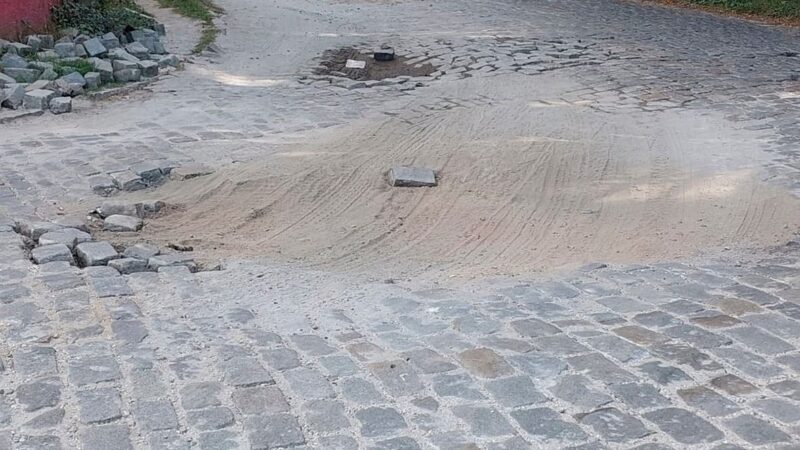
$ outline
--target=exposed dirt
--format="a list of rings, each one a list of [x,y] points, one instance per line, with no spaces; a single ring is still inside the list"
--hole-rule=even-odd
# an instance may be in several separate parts
[[[360,81],[379,80],[404,76],[427,76],[437,70],[432,64],[408,65],[408,58],[401,55],[396,55],[393,61],[377,61],[373,59],[371,51],[357,49],[349,47],[325,51],[320,62],[321,67],[315,70],[316,75],[334,75]],[[367,64],[364,69],[354,69],[345,67],[348,59],[363,61]]]
[[[631,0],[651,4],[658,4],[673,7],[703,11],[715,14],[728,16],[759,23],[784,26],[800,27],[800,18],[794,17],[776,17],[732,11],[723,7],[708,5],[702,5],[684,0]]]
[[[170,9],[161,7],[156,0],[135,0],[140,6],[155,17],[160,23],[164,24],[167,30],[167,34],[165,38],[167,49],[173,53],[185,55],[191,54],[192,50],[200,38],[202,27],[200,22],[191,20],[179,15],[174,11]]]
[[[493,99],[492,103],[437,110],[434,94],[423,104],[410,104],[403,116],[373,118],[328,131],[304,143],[286,145],[269,158],[231,166],[209,177],[163,186],[157,198],[186,207],[148,223],[140,237],[163,244],[183,241],[209,257],[264,257],[344,271],[364,271],[398,275],[440,269],[450,276],[511,275],[571,267],[589,262],[636,262],[688,256],[708,251],[784,243],[792,237],[800,220],[800,203],[788,193],[761,181],[759,142],[717,117],[690,112],[653,114],[609,114],[552,97],[565,88],[563,79],[553,77],[470,79],[446,89],[438,98],[466,98],[477,91]],[[434,168],[441,176],[437,188],[389,188],[383,175],[388,168],[404,163]]]

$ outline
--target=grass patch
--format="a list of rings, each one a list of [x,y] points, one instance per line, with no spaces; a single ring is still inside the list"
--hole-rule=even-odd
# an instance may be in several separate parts
[[[130,27],[134,28],[153,27],[154,21],[149,16],[145,15],[133,0],[63,0],[51,8],[52,19],[59,29],[75,28],[82,32],[90,35],[111,32],[119,33]]]
[[[67,62],[56,60],[52,61],[54,66],[53,69],[60,77],[76,71],[83,75],[93,71],[93,66],[86,60],[82,59],[78,59],[73,61]]]
[[[157,0],[161,6],[173,9],[182,15],[190,18],[205,22],[210,22],[213,18],[214,13],[218,13],[222,10],[208,0]]]
[[[35,56],[28,58],[31,61],[38,61],[52,64],[54,72],[60,77],[76,71],[82,75],[86,75],[86,73],[93,72],[94,68],[88,60],[76,57],[68,60],[57,58],[39,58]]]
[[[217,6],[210,0],[157,0],[161,6],[171,8],[183,16],[203,22],[203,28],[201,36],[193,51],[198,54],[203,51],[214,42],[219,33],[219,29],[214,25],[213,21],[214,15],[222,12],[222,9]]]
[[[777,18],[784,18],[795,19],[800,18],[800,0],[688,0],[692,3],[705,6],[727,9],[738,13],[758,15]]]
[[[219,33],[219,29],[215,27],[212,23],[209,27],[209,25],[204,26],[200,39],[196,45],[193,50],[194,53],[200,53],[203,51],[216,40],[216,38]]]
[[[709,12],[734,14],[746,18],[774,24],[795,25],[800,25],[800,0],[645,0],[682,7],[698,8]]]

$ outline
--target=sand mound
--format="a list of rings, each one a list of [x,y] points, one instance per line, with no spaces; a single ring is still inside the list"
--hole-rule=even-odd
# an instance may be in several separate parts
[[[453,275],[514,274],[572,266],[594,261],[617,262],[648,261],[685,256],[708,250],[780,243],[791,237],[800,218],[798,200],[760,180],[759,143],[719,119],[687,112],[645,115],[607,114],[583,105],[538,101],[498,89],[491,104],[438,110],[410,107],[400,116],[367,119],[327,133],[301,145],[288,145],[268,158],[228,167],[207,178],[169,184],[158,192],[159,199],[184,206],[178,212],[150,222],[143,233],[153,241],[186,241],[211,257],[267,257],[337,270],[378,272],[397,276],[437,268]],[[439,188],[390,188],[385,181],[385,170],[400,163],[427,166],[440,172]]]

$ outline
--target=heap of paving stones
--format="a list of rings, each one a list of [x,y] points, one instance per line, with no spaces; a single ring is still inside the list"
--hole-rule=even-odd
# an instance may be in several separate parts
[[[86,268],[104,266],[123,274],[151,271],[157,271],[163,267],[185,266],[192,272],[197,271],[197,265],[190,253],[162,253],[158,247],[140,243],[123,249],[116,248],[107,241],[95,241],[86,224],[76,224],[68,225],[42,221],[17,221],[14,230],[25,237],[26,242],[31,248],[31,260],[38,265],[56,262],[64,262]],[[98,209],[103,220],[103,229],[107,231],[120,232],[136,232],[143,226],[142,216],[156,212],[164,205],[159,202],[128,205],[122,204],[105,204]]]
[[[54,114],[70,112],[72,108],[71,98],[110,83],[131,83],[158,76],[161,69],[180,66],[178,56],[167,54],[161,39],[164,34],[164,26],[156,26],[158,31],[150,29],[139,29],[124,33],[108,33],[96,36],[80,35],[73,31],[66,31],[64,36],[57,40],[51,35],[29,35],[23,42],[11,42],[0,39],[0,107],[12,109],[50,110]],[[91,67],[91,71],[82,74],[77,67]],[[55,69],[60,68],[61,77]]]
[[[178,181],[183,181],[211,174],[212,170],[204,166],[198,165],[175,167],[176,163],[166,160],[148,161],[139,163],[119,171],[93,175],[89,180],[90,188],[95,194],[106,197],[111,196],[120,191],[132,192],[161,185],[168,178]]]

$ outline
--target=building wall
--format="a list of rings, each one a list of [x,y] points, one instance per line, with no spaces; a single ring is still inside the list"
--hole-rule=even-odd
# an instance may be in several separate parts
[[[11,39],[43,30],[48,23],[50,7],[59,0],[0,0],[0,38]]]

